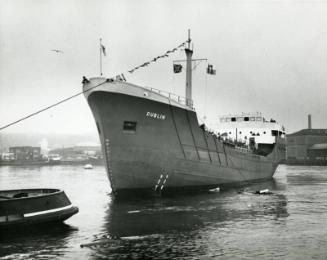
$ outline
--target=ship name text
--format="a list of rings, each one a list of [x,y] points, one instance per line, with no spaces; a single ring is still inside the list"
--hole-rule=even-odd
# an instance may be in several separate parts
[[[161,114],[153,112],[147,112],[146,115],[148,117],[154,118],[156,119],[165,120],[166,116],[165,114]]]

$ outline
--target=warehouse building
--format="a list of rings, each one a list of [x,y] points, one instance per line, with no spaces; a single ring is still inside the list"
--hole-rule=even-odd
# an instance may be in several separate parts
[[[24,146],[20,146],[18,147],[10,147],[9,149],[9,153],[13,154],[15,159],[15,160],[24,161],[32,161],[41,159],[42,155],[41,154],[41,149],[40,147]]]
[[[297,164],[320,165],[327,165],[327,129],[311,129],[311,117],[309,114],[308,121],[308,129],[304,129],[286,136],[286,158],[288,164]]]

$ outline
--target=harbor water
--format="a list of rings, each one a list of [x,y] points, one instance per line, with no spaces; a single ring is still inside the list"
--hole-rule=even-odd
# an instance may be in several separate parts
[[[41,187],[60,188],[64,190],[74,205],[78,206],[80,211],[63,225],[11,231],[0,231],[0,259],[174,259],[327,259],[327,167],[286,166],[280,164],[273,179],[259,183],[238,187],[227,188],[215,193],[205,192],[194,194],[173,195],[166,197],[144,198],[133,198],[121,200],[114,199],[110,193],[110,186],[103,166],[99,166],[87,171],[81,166],[64,166],[20,167],[6,166],[0,167],[0,189],[37,188]],[[273,193],[269,195],[257,195],[252,192],[269,188]]]

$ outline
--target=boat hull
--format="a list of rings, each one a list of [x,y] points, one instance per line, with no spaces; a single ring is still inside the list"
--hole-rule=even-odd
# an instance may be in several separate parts
[[[72,205],[64,191],[55,189],[24,189],[20,190],[0,190],[0,229],[17,228],[24,226],[29,226],[40,225],[48,223],[61,223],[78,212],[78,208]]]
[[[108,86],[102,90],[93,91],[87,95],[87,99],[93,113],[99,133],[106,164],[106,168],[113,192],[117,193],[134,190],[147,190],[159,191],[179,188],[212,187],[223,184],[271,178],[278,164],[279,159],[284,156],[280,154],[281,149],[277,144],[272,153],[267,156],[258,156],[247,150],[228,146],[216,137],[200,128],[198,124],[196,113],[191,109],[185,108],[166,102],[158,101],[158,98],[138,95],[128,95],[128,85],[121,87],[125,87],[124,93],[120,93],[114,89],[111,90],[111,83],[106,83]]]

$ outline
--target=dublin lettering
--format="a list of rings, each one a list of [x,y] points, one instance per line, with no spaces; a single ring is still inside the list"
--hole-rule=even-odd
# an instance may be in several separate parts
[[[147,112],[146,115],[148,117],[154,118],[156,119],[165,120],[166,116],[163,114],[156,113],[152,112]]]

